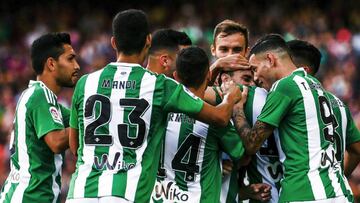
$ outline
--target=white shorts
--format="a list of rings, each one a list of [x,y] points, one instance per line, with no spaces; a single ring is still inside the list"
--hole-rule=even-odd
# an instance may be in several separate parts
[[[290,202],[293,203],[347,203],[349,202],[347,198],[344,196],[338,196],[340,197],[331,198],[322,200],[306,201],[302,201]]]
[[[107,196],[109,197],[90,198],[84,198],[68,199],[67,198],[66,203],[132,203],[132,202],[127,200],[123,198],[111,196]]]

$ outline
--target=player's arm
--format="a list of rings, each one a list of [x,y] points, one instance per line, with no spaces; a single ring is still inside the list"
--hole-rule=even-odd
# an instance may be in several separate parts
[[[44,137],[44,140],[50,149],[56,154],[60,153],[67,149],[69,147],[69,143],[68,128],[60,130],[55,130],[47,133]]]
[[[346,177],[350,177],[352,173],[359,163],[360,161],[360,156],[353,153],[351,152],[347,152],[346,150],[344,158],[344,173]],[[356,146],[359,147],[360,147],[360,146]]]
[[[211,75],[211,80],[208,85],[213,85],[216,78],[221,71],[228,71],[243,70],[250,69],[250,66],[248,60],[243,56],[239,54],[234,54],[221,58],[217,59],[210,67]]]
[[[73,155],[77,156],[77,150],[79,145],[78,136],[78,129],[75,129],[70,127],[69,130],[69,143],[70,151],[71,151]]]
[[[232,118],[236,129],[242,140],[243,140],[247,155],[251,155],[256,153],[260,148],[263,142],[273,133],[274,127],[264,122],[257,120],[252,129],[246,119],[246,118],[243,107],[246,100],[243,99],[247,97],[247,88],[244,88],[243,94],[245,94],[241,97],[244,98],[234,106]]]
[[[360,133],[354,122],[353,118],[348,107],[346,107],[346,113],[348,120],[346,130],[346,151],[344,159],[344,173],[346,177],[349,177],[360,161]]]

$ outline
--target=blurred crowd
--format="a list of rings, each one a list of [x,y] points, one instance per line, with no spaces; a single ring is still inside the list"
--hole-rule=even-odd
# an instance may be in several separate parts
[[[10,4],[2,1],[0,5],[0,188],[9,172],[9,157],[8,144],[17,100],[22,90],[26,88],[30,79],[35,79],[35,75],[31,68],[29,48],[33,40],[45,32],[56,31],[65,31],[71,33],[72,44],[78,55],[82,73],[86,73],[102,67],[109,62],[115,60],[115,53],[110,45],[111,27],[111,19],[117,11],[129,8],[138,8],[147,12],[153,30],[168,27],[186,32],[191,38],[193,43],[205,49],[211,58],[210,49],[215,25],[225,19],[231,19],[246,25],[250,30],[250,46],[261,36],[266,33],[280,33],[288,40],[296,38],[309,41],[321,50],[322,56],[321,67],[317,76],[322,82],[325,88],[336,95],[348,104],[358,128],[360,128],[360,22],[359,4],[354,0],[346,1],[311,1],[307,0],[291,1],[265,1],[255,0],[243,2],[234,0],[214,1],[200,1],[193,3],[186,1],[154,0],[139,2],[121,1],[121,3],[102,1],[102,3],[82,0],[74,2],[64,3],[53,1],[45,1],[37,3],[21,2],[21,6],[17,6],[16,1]],[[74,162],[75,158],[69,153],[66,158],[63,174],[63,191],[67,190],[68,183],[75,166]],[[351,183],[355,194],[359,199],[360,179],[360,168],[351,176]],[[63,104],[70,105],[72,89],[65,89],[59,97]]]

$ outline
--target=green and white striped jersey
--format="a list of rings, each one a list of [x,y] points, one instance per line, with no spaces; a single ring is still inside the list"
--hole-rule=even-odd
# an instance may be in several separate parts
[[[258,119],[259,120],[278,128],[281,147],[280,154],[280,160],[283,164],[284,168],[284,176],[281,182],[281,189],[279,198],[279,202],[321,200],[341,196],[351,196],[351,191],[348,185],[342,169],[340,160],[343,155],[340,148],[342,145],[340,127],[337,122],[328,98],[321,85],[315,78],[307,74],[304,69],[301,68],[296,70],[290,75],[274,83],[267,97],[266,102]]]
[[[78,158],[75,172],[72,177],[67,199],[113,196],[121,197],[132,202],[148,202],[155,183],[158,166],[160,154],[160,144],[165,134],[168,112],[184,112],[190,115],[194,115],[201,111],[204,102],[192,94],[183,86],[163,75],[156,75],[137,64],[121,63],[110,63],[105,68],[82,77],[78,82],[73,96],[70,122],[70,126],[79,131],[79,139]]]
[[[54,154],[43,139],[43,136],[52,131],[63,129],[68,126],[70,111],[58,103],[56,95],[40,81],[30,81],[29,86],[22,94],[18,102],[15,114],[13,131],[12,131],[10,144],[11,160],[10,166],[11,170],[9,175],[3,187],[0,197],[0,202],[60,202],[59,196],[61,188],[61,168],[63,161],[63,156],[60,154]]]
[[[277,203],[280,186],[280,180],[282,177],[282,166],[279,159],[278,148],[280,145],[277,129],[272,136],[265,140],[259,151],[253,156],[249,165],[247,168],[247,172],[249,184],[260,183],[267,183],[272,187],[271,192],[271,198],[269,202]],[[252,126],[256,122],[258,115],[260,115],[262,109],[265,103],[267,95],[267,91],[262,88],[252,86],[248,86],[248,97],[244,107],[244,112],[248,122]],[[221,202],[228,203],[238,202],[238,190],[239,186],[237,181],[238,175],[238,170],[234,170],[230,175],[223,177],[222,196]],[[218,104],[221,100],[220,95],[216,92]],[[250,202],[258,202],[254,200],[250,200]],[[241,89],[242,85],[240,85]]]
[[[213,202],[219,202],[221,186],[221,151],[227,152],[233,160],[237,160],[241,158],[245,151],[243,144],[233,125],[229,124],[226,128],[220,128],[197,121],[182,113],[170,113],[168,117],[168,122],[163,151],[163,161],[160,165],[158,176],[158,181],[155,186],[152,196],[153,202],[191,202],[195,203],[202,202],[206,203]]]
[[[247,168],[247,172],[250,184],[259,183],[268,183],[271,187],[271,198],[269,202],[275,203],[279,202],[278,201],[280,186],[280,181],[283,176],[283,172],[282,165],[279,159],[278,149],[281,150],[280,145],[278,130],[276,129],[270,137],[266,139],[259,150],[252,158],[250,163]],[[249,87],[248,97],[244,109],[247,120],[250,125],[253,126],[257,120],[265,103],[267,95],[267,91],[265,89],[257,87]],[[250,200],[250,202],[258,202],[260,201]]]

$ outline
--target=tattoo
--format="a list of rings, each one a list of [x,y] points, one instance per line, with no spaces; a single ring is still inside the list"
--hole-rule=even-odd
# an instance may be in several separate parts
[[[234,109],[232,118],[234,123],[234,125],[237,131],[244,143],[247,154],[252,155],[250,154],[255,154],[260,148],[265,139],[269,137],[272,133],[274,129],[272,126],[266,123],[260,121],[256,121],[256,122],[252,129],[251,128],[247,122],[246,119],[244,112],[242,108],[237,108],[239,109]]]

